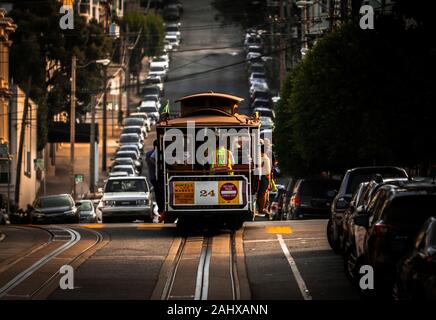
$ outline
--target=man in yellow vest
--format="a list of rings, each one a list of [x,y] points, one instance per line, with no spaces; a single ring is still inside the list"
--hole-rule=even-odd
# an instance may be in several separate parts
[[[212,174],[221,175],[233,175],[233,170],[232,166],[234,163],[234,161],[232,153],[223,146],[219,146],[213,154],[212,156],[210,169]]]

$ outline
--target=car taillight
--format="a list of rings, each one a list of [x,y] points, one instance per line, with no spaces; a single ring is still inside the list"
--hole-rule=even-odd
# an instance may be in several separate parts
[[[300,197],[298,195],[294,195],[291,200],[291,204],[294,206],[300,206],[301,202]]]
[[[376,237],[383,237],[387,235],[391,232],[395,231],[399,228],[397,226],[380,223],[379,223],[375,225],[375,231]]]

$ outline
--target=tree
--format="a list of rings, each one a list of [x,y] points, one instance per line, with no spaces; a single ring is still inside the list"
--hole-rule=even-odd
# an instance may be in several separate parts
[[[145,15],[139,10],[134,10],[126,13],[123,18],[122,23],[123,30],[129,32],[128,41],[132,44],[137,42],[136,46],[132,50],[129,62],[130,73],[137,79],[137,91],[139,91],[139,76],[142,69],[142,61],[145,56],[151,56],[161,54],[163,49],[164,33],[164,24],[162,18],[156,14],[152,12]]]
[[[429,31],[425,28],[405,28],[404,20],[395,16],[378,18],[376,29],[372,31],[362,30],[354,23],[347,24],[322,38],[312,50],[301,62],[282,90],[283,105],[279,104],[278,115],[282,114],[287,118],[277,121],[276,137],[280,144],[287,143],[292,148],[277,147],[279,159],[292,174],[303,170],[305,174],[328,170],[340,171],[356,165],[390,164],[413,166],[423,163],[429,163],[436,160],[436,154],[430,146],[436,143],[434,128],[436,92],[432,88],[433,79],[436,69],[436,56],[435,45],[426,39]]]
[[[15,3],[10,15],[18,26],[17,30],[13,36],[13,44],[11,48],[10,69],[13,81],[25,89],[28,77],[32,76],[32,85],[29,96],[38,104],[38,146],[40,150],[45,146],[48,121],[58,112],[69,110],[69,98],[71,85],[70,81],[71,71],[71,56],[73,52],[77,55],[80,63],[85,63],[93,59],[105,58],[110,54],[112,46],[111,40],[103,31],[102,27],[93,21],[88,25],[83,18],[75,15],[74,21],[75,25],[73,30],[62,31],[59,27],[60,16],[59,11],[61,3],[55,0],[33,2],[25,1]],[[98,66],[91,66],[85,69],[78,69],[77,76],[78,80],[77,85],[78,113],[84,112],[90,99],[89,92],[102,88],[102,77],[97,71]],[[53,68],[48,72],[49,64]]]

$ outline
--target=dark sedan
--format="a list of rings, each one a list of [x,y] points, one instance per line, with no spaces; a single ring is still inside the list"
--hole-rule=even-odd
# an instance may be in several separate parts
[[[80,222],[80,215],[78,211],[74,201],[71,195],[67,194],[63,194],[59,195],[43,196],[37,199],[34,204],[31,208],[30,218],[30,222],[35,224],[38,223],[48,224],[49,223],[76,223]]]

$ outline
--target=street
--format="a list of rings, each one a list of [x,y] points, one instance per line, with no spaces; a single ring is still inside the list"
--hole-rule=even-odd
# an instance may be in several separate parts
[[[270,222],[259,216],[252,222],[245,222],[244,227],[236,232],[211,228],[200,229],[187,232],[172,224],[139,223],[21,226],[0,226],[4,237],[0,242],[0,299],[107,299],[170,300],[174,299],[189,300],[235,300],[244,299],[263,300],[359,299],[358,292],[345,277],[342,258],[331,251],[326,238],[326,220],[281,221]],[[245,98],[240,108],[241,113],[248,113],[248,89],[246,65],[240,62],[246,59],[242,44],[243,32],[236,26],[222,26],[214,20],[215,11],[207,1],[195,0],[186,3],[181,21],[183,40],[179,49],[171,54],[171,66],[165,89],[165,99],[169,99],[174,112],[178,112],[178,105],[173,102],[178,98],[203,91],[223,92]],[[63,265],[71,265],[74,269],[74,290],[60,289],[59,282],[62,275],[59,271]],[[146,140],[145,148],[150,149],[155,136],[152,132]],[[87,153],[80,148],[79,157],[88,158]],[[51,190],[58,188],[54,185]]]

